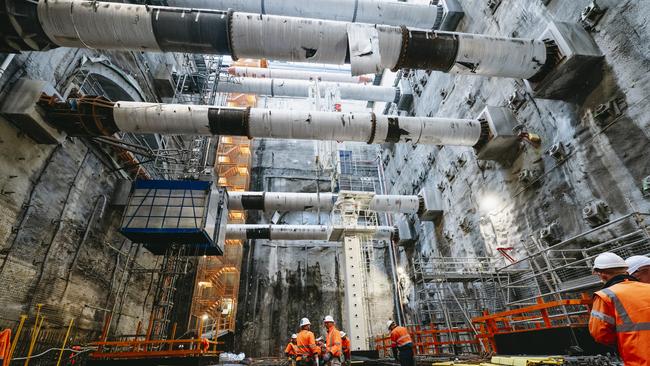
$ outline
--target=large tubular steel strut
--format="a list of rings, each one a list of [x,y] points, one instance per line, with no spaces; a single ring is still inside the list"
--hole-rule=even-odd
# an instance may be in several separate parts
[[[547,44],[540,40],[509,38],[439,31],[384,25],[376,25],[227,11],[140,5],[83,0],[0,0],[8,10],[0,15],[0,30],[3,36],[0,40],[0,51],[45,50],[60,46],[64,47],[230,55],[234,58],[263,58],[274,60],[336,64],[351,62],[353,75],[379,72],[385,68],[396,69],[401,68],[435,70],[445,72],[519,78],[538,78],[553,61],[547,54]]]
[[[475,119],[462,119],[376,115],[371,112],[353,113],[285,110],[272,109],[222,107],[118,101],[114,103],[100,97],[83,97],[61,101],[44,96],[39,104],[45,109],[47,119],[55,126],[73,136],[104,136],[119,132],[172,134],[189,135],[221,135],[244,136],[251,138],[267,138],[348,141],[375,143],[413,143],[462,146],[482,146],[482,139],[489,138],[489,133],[485,133],[485,124]]]
[[[233,191],[228,193],[228,209],[234,210],[295,211],[316,210],[331,211],[338,197],[337,193],[305,193],[283,192],[241,192]],[[369,211],[382,212],[409,213],[414,214],[419,212],[421,198],[417,195],[374,195],[369,204]]]

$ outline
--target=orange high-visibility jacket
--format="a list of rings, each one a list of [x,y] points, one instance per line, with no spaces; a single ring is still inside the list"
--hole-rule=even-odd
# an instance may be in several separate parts
[[[326,342],[326,346],[327,352],[331,353],[335,357],[340,357],[342,349],[342,341],[339,330],[333,325],[328,331]]]
[[[284,353],[290,356],[295,356],[298,354],[297,349],[297,344],[295,344],[291,342],[289,342],[285,349]]]
[[[625,280],[595,293],[589,325],[589,331],[596,341],[608,345],[616,345],[620,355],[624,362],[625,366],[650,366],[650,285],[634,281]]]
[[[314,334],[310,331],[306,330],[301,330],[297,335],[297,350],[298,354],[307,357],[320,353],[320,349],[317,347]]]
[[[344,355],[349,356],[351,352],[351,343],[349,337],[346,336],[345,338],[342,338],[342,350]]]
[[[412,340],[406,328],[401,326],[396,326],[390,333],[392,343],[392,347],[401,347],[409,343],[412,343]]]

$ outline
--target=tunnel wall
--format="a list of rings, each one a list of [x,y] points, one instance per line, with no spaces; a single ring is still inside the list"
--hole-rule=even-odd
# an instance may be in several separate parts
[[[635,211],[650,212],[650,201],[641,194],[642,179],[649,174],[650,121],[647,117],[646,99],[649,94],[648,29],[644,24],[650,5],[631,0],[621,2],[603,1],[598,4],[608,8],[592,36],[606,57],[603,67],[582,77],[588,86],[565,101],[536,99],[526,92],[521,80],[415,72],[409,79],[416,92],[412,115],[474,119],[486,105],[507,106],[509,97],[517,90],[524,94],[524,102],[516,112],[517,120],[529,131],[541,135],[543,143],[540,148],[524,145],[521,153],[508,162],[477,161],[472,148],[397,145],[385,144],[382,157],[389,194],[417,194],[421,188],[430,188],[441,192],[445,215],[437,222],[422,222],[412,217],[417,235],[416,243],[399,249],[399,281],[407,324],[429,323],[418,311],[418,302],[413,281],[412,260],[415,256],[492,257],[500,265],[507,263],[495,248],[509,246],[514,248],[511,255],[519,259],[532,249],[530,238],[552,222],[559,222],[564,239],[591,229],[582,217],[582,207],[592,200],[602,199],[612,208],[612,219]],[[334,305],[342,295],[340,280],[341,262],[331,248],[283,248],[284,243],[258,241],[250,241],[246,247],[242,278],[247,277],[249,282],[242,282],[238,320],[238,343],[241,349],[254,355],[276,354],[302,316],[319,317],[333,311],[335,317],[339,315]],[[464,32],[515,37],[537,37],[551,20],[576,23],[589,0],[578,0],[525,1],[503,0],[494,13],[484,3],[464,7],[465,17],[457,30]],[[309,142],[281,142],[255,141],[251,190],[314,192],[316,172],[306,161],[314,156]],[[611,127],[596,121],[591,110],[621,95],[627,103],[627,108]],[[560,165],[545,152],[557,142],[562,142],[571,156]],[[481,208],[481,199],[491,194],[499,201],[499,209],[488,216]],[[540,183],[531,185],[520,182],[517,175],[524,169],[533,171]],[[316,222],[315,216],[284,216],[285,223]],[[291,299],[294,278],[301,278],[299,293],[309,295]],[[468,286],[452,285],[457,296],[471,294]],[[250,223],[267,222],[270,216],[250,216]],[[378,323],[386,320],[383,315],[372,319]]]
[[[155,274],[142,272],[155,267],[156,258],[145,250],[127,240],[118,233],[123,208],[111,204],[116,184],[127,176],[117,172],[107,152],[83,139],[69,138],[58,145],[39,145],[8,120],[0,118],[0,273],[0,295],[0,328],[14,328],[21,314],[28,315],[27,326],[33,326],[36,304],[43,304],[41,315],[45,315],[44,330],[43,342],[59,341],[69,320],[74,319],[73,335],[75,342],[96,340],[103,327],[105,309],[122,308],[121,313],[114,313],[111,332],[134,334],[138,320],[147,323],[151,306]],[[108,68],[102,76],[113,82],[105,87],[125,96],[133,94],[152,101],[159,100],[154,84],[153,69],[176,61],[168,56],[130,53],[99,53],[86,50],[58,49],[47,52],[18,54],[0,80],[0,98],[5,98],[18,78],[48,81],[63,96],[75,72],[95,62],[104,62],[123,74],[111,79],[116,73]],[[19,344],[15,355],[25,354],[23,345]],[[126,80],[132,83],[128,88],[120,89]],[[93,66],[91,72],[98,73],[100,68]],[[125,270],[135,269],[134,273],[125,274]],[[37,345],[37,350],[48,345]]]
[[[591,34],[605,56],[604,65],[580,77],[586,87],[575,90],[566,102],[533,98],[526,90],[521,80],[452,75],[417,71],[408,78],[416,91],[413,114],[464,118],[477,116],[485,105],[506,107],[510,96],[517,90],[523,95],[523,104],[515,113],[518,121],[529,131],[541,135],[543,145],[538,149],[526,143],[512,162],[477,161],[470,148],[393,145],[384,149],[383,162],[390,194],[413,194],[424,186],[441,192],[445,215],[436,223],[421,222],[414,218],[418,239],[415,245],[400,249],[400,265],[404,270],[400,276],[409,323],[428,322],[417,313],[417,300],[411,276],[411,259],[418,254],[427,257],[492,257],[500,265],[505,265],[507,260],[496,251],[496,247],[513,247],[511,254],[516,260],[535,250],[530,237],[539,235],[539,230],[553,222],[560,224],[563,239],[592,229],[582,217],[583,206],[596,198],[605,201],[612,210],[611,220],[636,211],[650,211],[650,200],[642,195],[642,179],[649,175],[650,120],[647,116],[648,74],[648,29],[644,24],[650,4],[636,1],[604,1],[597,3],[607,11]],[[494,13],[484,4],[464,7],[465,15],[458,31],[493,35],[535,38],[543,32],[549,20],[576,23],[589,1],[551,0],[546,6],[540,1],[503,0]],[[628,106],[621,116],[603,123],[593,117],[595,108],[616,98],[621,97]],[[562,142],[570,156],[560,164],[546,153],[552,145]],[[488,212],[481,207],[482,198],[489,195],[496,197],[498,204],[494,211]],[[518,175],[523,170],[532,170],[538,181],[534,184],[519,182]],[[454,287],[460,297],[468,292],[461,285]]]

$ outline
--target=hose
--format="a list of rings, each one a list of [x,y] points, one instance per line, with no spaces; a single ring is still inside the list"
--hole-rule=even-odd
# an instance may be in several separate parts
[[[62,351],[60,350],[74,352],[76,353],[75,357],[80,354],[94,350],[96,349],[94,348],[88,348],[80,351],[69,348],[63,348],[65,349],[57,348],[51,348],[41,353],[27,357],[20,357],[12,358],[12,361],[23,360],[31,359],[40,357],[52,351]]]

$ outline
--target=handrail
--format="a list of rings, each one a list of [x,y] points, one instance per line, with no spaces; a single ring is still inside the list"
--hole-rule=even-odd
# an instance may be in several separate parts
[[[626,215],[620,217],[607,223],[582,233],[578,234],[563,241],[554,245],[548,247],[526,256],[513,263],[504,266],[497,269],[499,271],[515,265],[527,260],[531,259],[543,253],[573,241],[582,237],[588,235],[604,228],[612,225],[634,216],[643,216],[650,217],[650,213],[637,212],[633,212]]]

